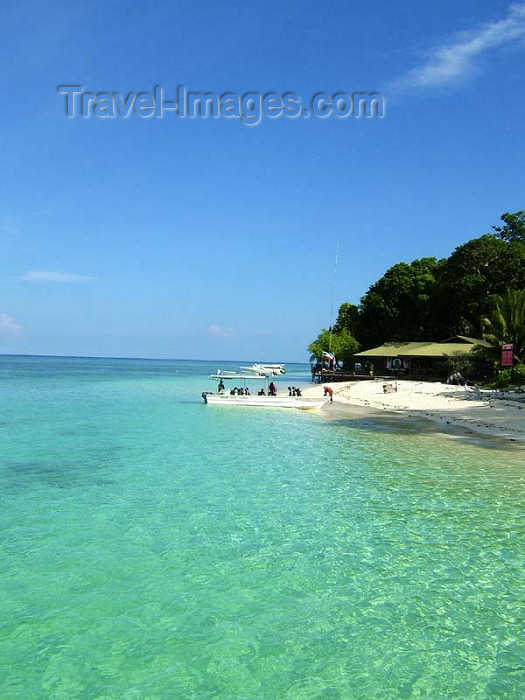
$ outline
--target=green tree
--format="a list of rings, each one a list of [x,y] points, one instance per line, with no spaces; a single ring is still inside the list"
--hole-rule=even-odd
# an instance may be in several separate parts
[[[512,343],[514,347],[514,354],[516,363],[522,363],[525,358],[525,289],[507,289],[505,293],[495,298],[495,306],[489,317],[483,318],[485,329],[483,337],[494,348],[495,359],[499,360],[502,344]]]
[[[359,349],[359,343],[347,330],[343,329],[337,333],[328,329],[323,329],[316,340],[308,346],[308,350],[311,354],[311,360],[320,359],[324,351],[329,351],[335,354],[337,360],[342,360],[345,365],[349,363],[352,357]]]
[[[338,333],[345,330],[355,337],[357,336],[359,327],[359,308],[357,305],[346,302],[340,306],[336,322],[333,327],[333,332]]]
[[[459,334],[479,336],[482,330],[481,319],[487,316],[494,307],[494,295],[502,295],[507,287],[518,288],[525,288],[525,244],[518,241],[509,242],[493,234],[487,234],[459,246],[444,263],[439,272],[435,313],[441,324],[439,335],[443,337]]]
[[[492,227],[501,239],[510,242],[518,242],[525,243],[525,210],[513,213],[505,213],[500,217],[505,225],[501,227],[495,226]]]
[[[436,291],[436,277],[443,263],[433,258],[425,258],[409,263],[399,263],[390,268],[380,280],[373,284],[361,300],[359,340],[365,347],[373,347],[387,341],[412,341],[433,339],[435,320],[433,310]]]

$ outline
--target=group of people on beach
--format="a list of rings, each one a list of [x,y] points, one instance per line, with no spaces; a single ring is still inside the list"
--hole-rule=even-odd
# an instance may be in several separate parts
[[[288,387],[289,396],[294,396],[301,397],[302,395],[301,389],[297,387],[293,386],[294,387]]]

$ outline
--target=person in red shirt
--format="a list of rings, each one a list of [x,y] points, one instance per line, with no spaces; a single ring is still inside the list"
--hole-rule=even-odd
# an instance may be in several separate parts
[[[333,402],[333,391],[330,387],[326,386],[324,386],[324,396],[327,396],[327,394],[330,398],[330,402]]]

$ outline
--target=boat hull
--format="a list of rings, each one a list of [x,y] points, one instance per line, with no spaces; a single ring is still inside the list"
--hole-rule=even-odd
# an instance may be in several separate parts
[[[206,404],[232,406],[255,407],[286,408],[307,409],[319,408],[325,404],[327,400],[311,400],[295,397],[286,397],[272,396],[216,394],[203,391],[202,396]]]

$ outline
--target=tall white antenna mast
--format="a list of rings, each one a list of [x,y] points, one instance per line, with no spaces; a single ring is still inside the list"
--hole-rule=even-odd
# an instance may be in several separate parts
[[[330,315],[329,338],[329,352],[331,352],[332,327],[333,323],[334,304],[335,290],[336,276],[338,260],[339,250],[339,239],[337,242],[336,250],[334,267],[332,284],[331,307]]]

